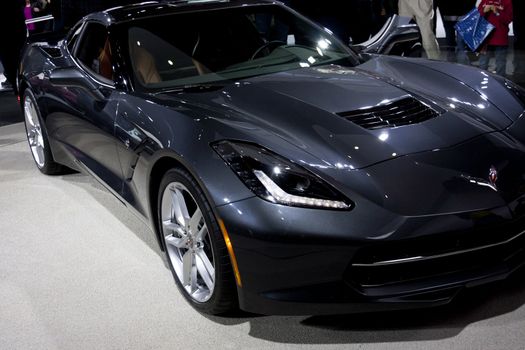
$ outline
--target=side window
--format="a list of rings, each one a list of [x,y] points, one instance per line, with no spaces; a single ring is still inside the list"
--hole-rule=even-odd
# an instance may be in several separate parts
[[[95,23],[87,23],[79,42],[75,55],[85,69],[107,81],[113,82],[113,67],[111,46],[109,40],[107,28],[101,24]]]

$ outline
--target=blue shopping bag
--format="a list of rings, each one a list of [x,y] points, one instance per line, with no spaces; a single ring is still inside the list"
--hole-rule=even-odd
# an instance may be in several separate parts
[[[478,49],[483,43],[495,28],[496,27],[486,20],[479,12],[477,8],[475,8],[466,15],[455,25],[455,29],[462,38],[469,48],[474,52],[478,50]]]

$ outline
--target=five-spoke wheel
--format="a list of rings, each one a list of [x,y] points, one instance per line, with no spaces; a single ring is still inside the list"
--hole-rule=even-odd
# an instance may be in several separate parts
[[[221,231],[209,204],[203,192],[189,173],[179,168],[173,168],[164,175],[159,188],[158,215],[159,228],[169,264],[178,286],[187,300],[196,308],[204,312],[212,314],[222,313],[234,309],[237,304],[236,288],[229,256]]]
[[[161,210],[162,224],[162,229],[169,257],[177,276],[189,295],[198,302],[205,302],[210,298],[213,292],[215,283],[215,271],[214,260],[207,226],[204,220],[201,210],[187,188],[179,182],[171,182],[164,191]]]
[[[57,174],[61,174],[65,172],[67,168],[55,162],[49,146],[49,142],[44,123],[40,113],[40,111],[33,92],[29,88],[24,91],[23,100],[23,110],[24,114],[27,139],[35,162],[38,168],[42,173],[50,175]]]
[[[34,104],[30,95],[26,95],[24,99],[24,112],[25,120],[27,131],[27,136],[31,151],[34,159],[38,167],[41,168],[44,166],[45,162],[44,147],[45,147],[39,118]]]

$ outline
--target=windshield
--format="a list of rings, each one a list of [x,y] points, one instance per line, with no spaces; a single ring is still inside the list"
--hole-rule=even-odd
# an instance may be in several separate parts
[[[300,68],[334,63],[354,65],[358,62],[356,55],[330,34],[283,7],[276,5],[258,5],[169,15],[130,22],[128,29],[128,41],[130,58],[137,87],[147,90],[156,90],[195,85],[210,84],[226,80],[234,80]]]

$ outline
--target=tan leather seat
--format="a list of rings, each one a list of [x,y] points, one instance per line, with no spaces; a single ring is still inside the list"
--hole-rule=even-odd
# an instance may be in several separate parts
[[[98,58],[99,64],[99,69],[98,73],[102,76],[106,78],[106,79],[113,80],[112,56],[111,51],[111,47],[108,39],[107,38],[104,47],[101,51]]]
[[[202,75],[207,74],[212,72],[200,62],[195,59],[192,58],[192,61],[199,75]]]
[[[137,45],[133,45],[131,51],[132,57],[132,61],[136,75],[141,81],[141,83],[145,85],[158,83],[162,80],[157,69],[154,58],[147,50],[142,47]]]

